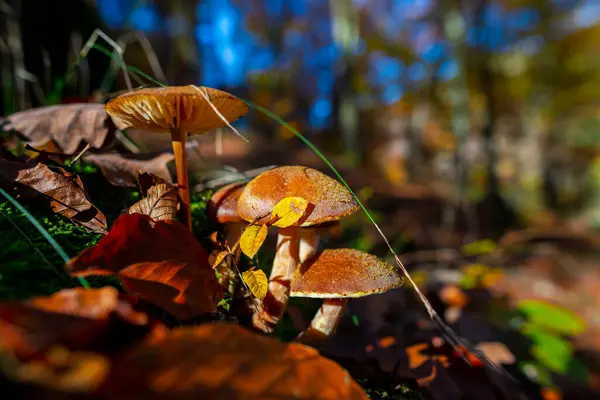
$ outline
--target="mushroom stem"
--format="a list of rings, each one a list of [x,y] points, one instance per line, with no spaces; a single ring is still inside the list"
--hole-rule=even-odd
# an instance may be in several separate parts
[[[319,246],[320,238],[315,228],[302,228],[300,232],[299,257],[299,263],[302,264],[316,254]]]
[[[315,315],[308,328],[299,334],[297,341],[309,345],[317,345],[333,335],[345,311],[349,298],[332,298],[330,299],[325,299],[322,305]]]
[[[192,222],[190,206],[189,186],[187,170],[187,165],[185,143],[185,133],[178,129],[176,129],[171,131],[172,144],[176,167],[178,188],[178,192],[181,203],[181,214],[183,223],[191,232],[192,228]]]
[[[299,238],[300,232],[298,227],[280,228],[278,235],[277,247],[272,269],[269,280],[269,290],[262,303],[262,310],[257,310],[253,316],[253,326],[267,333],[271,333],[283,315],[289,299],[290,291],[290,282],[299,264]]]

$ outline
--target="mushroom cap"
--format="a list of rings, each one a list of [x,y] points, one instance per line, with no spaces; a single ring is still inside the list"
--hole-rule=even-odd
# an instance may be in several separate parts
[[[245,221],[238,215],[237,208],[237,203],[241,193],[247,182],[234,182],[222,187],[213,194],[208,203],[207,210],[209,217],[215,220],[219,223],[225,223],[240,222]]]
[[[222,118],[218,115],[204,97],[198,90],[202,91],[216,108],[230,123],[238,119],[247,113],[249,109],[246,103],[231,94],[211,88],[189,85],[167,87],[145,88],[123,94],[111,100],[105,105],[105,109],[120,127],[127,128],[133,128],[153,132],[168,132],[172,130],[178,130],[191,134],[199,134],[226,125]]]
[[[278,202],[287,197],[302,197],[310,203],[305,215],[294,226],[308,226],[317,225],[328,222],[336,221],[357,211],[359,207],[352,195],[340,182],[314,169],[302,166],[282,166],[262,173],[249,182],[244,189],[238,201],[238,212],[241,218],[247,221],[253,221],[259,218],[258,222],[266,223],[270,218],[272,209]]]
[[[377,257],[361,251],[352,249],[328,249],[318,254],[303,264],[296,272],[291,282],[291,296],[296,297],[327,298],[355,298],[384,292],[401,286],[403,282],[402,276],[397,269]]]

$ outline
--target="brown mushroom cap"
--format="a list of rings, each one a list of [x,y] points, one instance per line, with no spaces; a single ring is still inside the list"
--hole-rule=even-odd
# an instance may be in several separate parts
[[[105,105],[105,109],[118,125],[127,128],[135,128],[152,132],[166,132],[177,129],[190,134],[199,134],[226,125],[220,116],[216,114],[214,110],[194,85],[182,86],[151,88],[145,88],[123,94],[110,101]],[[203,91],[221,114],[230,122],[237,120],[249,111],[247,104],[238,98],[228,93],[216,89],[204,87],[198,87],[199,90]]]
[[[246,183],[247,182],[235,182],[222,187],[214,193],[208,203],[207,210],[209,217],[215,220],[219,223],[223,223],[240,222],[245,221],[238,215],[237,208],[237,203]]]
[[[291,282],[291,296],[296,297],[329,298],[355,298],[384,292],[402,285],[403,279],[398,270],[377,257],[364,252],[352,249],[329,249],[322,252],[302,265],[296,272]]]
[[[281,200],[287,197],[302,197],[310,203],[307,216],[300,219],[296,226],[310,226],[338,220],[357,211],[359,207],[352,195],[340,182],[314,169],[302,166],[283,166],[262,173],[247,184],[238,201],[238,214],[247,221],[253,221],[259,218],[263,218],[263,223],[267,221],[274,206]]]

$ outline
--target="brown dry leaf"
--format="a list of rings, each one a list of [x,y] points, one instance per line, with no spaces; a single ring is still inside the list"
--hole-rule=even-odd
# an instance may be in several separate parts
[[[264,242],[267,236],[268,230],[267,226],[264,224],[262,225],[251,225],[246,228],[243,232],[239,240],[239,245],[243,253],[250,258],[254,257]]]
[[[150,216],[153,220],[174,220],[176,216],[178,200],[177,191],[176,187],[164,182],[161,178],[148,173],[143,173],[139,178],[142,195],[147,196],[140,200],[129,208],[129,213],[138,213]]]
[[[83,103],[79,104],[58,105],[36,108],[15,113],[7,117],[3,130],[9,132],[13,132],[25,138],[28,144],[35,148],[43,148],[53,141],[60,152],[71,155],[76,153],[83,142],[91,144],[93,148],[100,148],[112,139],[116,130],[116,126],[104,109],[104,104],[92,104]]]
[[[222,297],[222,290],[208,261],[208,253],[191,233],[181,224],[173,220],[154,221],[148,215],[136,214],[122,214],[115,222],[108,234],[95,246],[87,249],[71,260],[66,266],[72,275],[78,276],[118,274],[130,290],[140,295],[147,301],[171,312],[175,311],[175,316],[182,319],[192,318],[201,314],[216,311],[216,305]]]
[[[106,345],[107,339],[116,335],[122,339],[119,343],[109,343],[113,349],[119,345],[127,345],[129,340],[146,334],[148,330],[148,317],[144,314],[135,311],[129,301],[118,293],[117,289],[109,287],[98,289],[89,289],[79,288],[62,290],[50,296],[37,298],[22,302],[8,302],[0,303],[0,347],[4,352],[22,360],[28,359],[49,349],[52,345],[61,344],[73,349],[87,349],[91,347],[102,347]]]
[[[92,154],[84,156],[83,159],[96,165],[100,168],[103,174],[110,184],[121,187],[137,187],[137,176],[144,172],[150,173],[159,177],[168,183],[173,181],[171,174],[168,168],[168,164],[175,159],[173,153],[151,154],[131,154],[108,153],[106,154]]]
[[[94,232],[101,233],[107,233],[107,225],[105,216],[91,202],[78,175],[72,174],[61,168],[52,168],[39,162],[31,161],[24,163],[7,161],[0,158],[0,186],[12,186],[16,184],[22,195],[34,197],[41,194],[50,201],[50,205],[53,211],[64,216]]]
[[[264,299],[268,291],[268,279],[263,271],[259,269],[258,270],[252,269],[253,270],[244,271],[242,274],[242,278],[254,296],[260,300]]]
[[[300,197],[287,197],[278,202],[274,207],[272,213],[271,220],[274,220],[273,225],[280,228],[286,228],[296,223],[304,214],[309,205],[308,201]]]
[[[254,333],[237,325],[224,323],[215,323],[174,329],[163,339],[142,343],[135,347],[114,366],[108,379],[99,393],[106,398],[117,394],[123,398],[208,398],[213,400],[226,399],[315,399],[328,400],[367,399],[366,394],[347,372],[335,362],[323,357],[314,348],[294,343],[283,343],[276,339]]]
[[[44,388],[69,393],[92,393],[97,390],[100,385],[109,374],[111,365],[110,361],[105,355],[89,352],[76,351],[72,352],[62,346],[53,346],[43,357],[22,363],[5,361],[0,368],[11,380],[21,383],[38,385]],[[48,393],[39,393],[43,394],[47,397]]]

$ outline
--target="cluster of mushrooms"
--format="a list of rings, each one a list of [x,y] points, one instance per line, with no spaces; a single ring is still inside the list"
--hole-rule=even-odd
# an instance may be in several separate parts
[[[385,292],[402,285],[402,277],[395,268],[375,256],[353,249],[326,249],[318,252],[319,238],[342,219],[358,211],[359,206],[350,192],[338,181],[314,169],[302,166],[282,166],[262,173],[247,183],[232,183],[215,192],[209,203],[208,214],[222,225],[226,242],[232,244],[237,242],[244,227],[251,223],[268,224],[273,207],[286,197],[301,197],[310,203],[302,218],[292,226],[279,229],[275,256],[269,280],[268,293],[254,312],[252,320],[254,327],[265,332],[271,332],[283,315],[290,297],[323,298],[324,302],[307,328],[297,337],[300,342],[316,345],[333,334],[344,313],[349,299]],[[171,134],[175,158],[182,219],[185,225],[191,228],[189,193],[185,151],[186,134],[200,134],[231,123],[247,113],[248,105],[233,95],[215,89],[191,86],[142,89],[119,96],[106,105],[107,112],[123,126],[155,132],[167,132]],[[239,253],[234,255],[235,261],[239,258]]]

